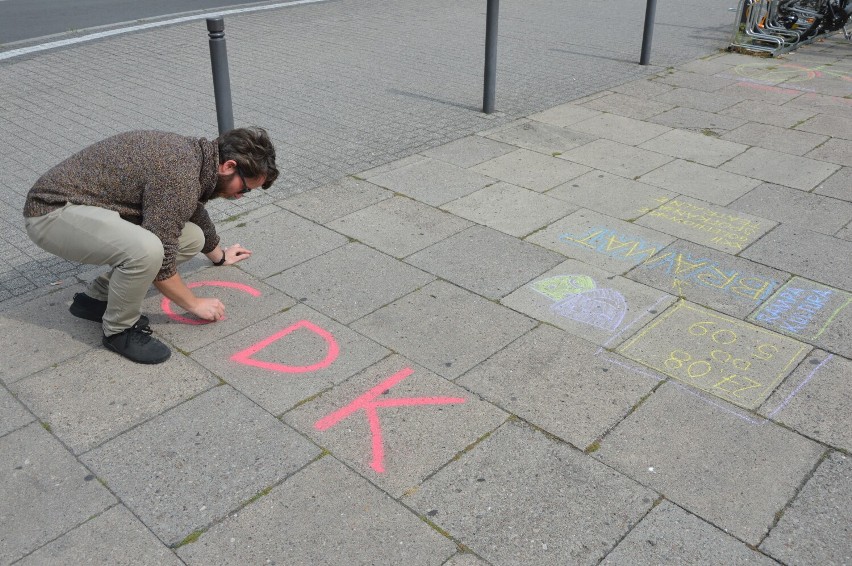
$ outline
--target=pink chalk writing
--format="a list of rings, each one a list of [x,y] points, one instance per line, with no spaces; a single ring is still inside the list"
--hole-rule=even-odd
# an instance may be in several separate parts
[[[361,409],[365,410],[372,438],[372,456],[371,467],[378,473],[384,473],[384,451],[382,431],[377,409],[383,407],[393,407],[442,404],[458,404],[466,402],[464,398],[450,397],[427,397],[375,399],[411,375],[414,371],[410,368],[405,368],[369,390],[355,399],[349,404],[333,412],[319,420],[314,425],[317,430],[325,431]]]
[[[272,371],[287,373],[310,373],[330,366],[338,357],[340,350],[338,343],[330,332],[306,320],[302,320],[235,354],[230,359],[236,362]],[[327,353],[324,359],[316,363],[309,365],[295,366],[257,360],[252,358],[256,354],[270,345],[299,329],[311,331],[323,338],[327,345]]]
[[[261,292],[254,288],[244,284],[234,282],[222,281],[203,281],[186,284],[189,289],[204,286],[215,286],[236,289],[247,293],[255,297],[261,296]],[[206,320],[189,318],[175,313],[172,308],[172,301],[164,296],[161,302],[161,308],[168,317],[177,322],[193,325],[207,324],[211,322]]]

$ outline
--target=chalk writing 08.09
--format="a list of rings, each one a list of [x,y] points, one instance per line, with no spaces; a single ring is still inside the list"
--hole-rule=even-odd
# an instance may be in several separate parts
[[[766,398],[777,383],[803,355],[807,348],[793,340],[740,321],[719,315],[708,310],[682,301],[619,349],[626,356],[697,388],[747,408],[755,408]],[[665,349],[659,349],[659,344],[673,344]]]

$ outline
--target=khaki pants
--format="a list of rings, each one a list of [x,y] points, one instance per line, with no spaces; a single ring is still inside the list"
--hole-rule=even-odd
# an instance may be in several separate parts
[[[130,327],[138,321],[141,311],[141,304],[152,282],[162,266],[164,252],[162,242],[152,232],[122,219],[116,212],[93,206],[67,204],[63,207],[44,216],[25,218],[27,234],[40,248],[65,259],[86,264],[110,265],[112,269],[92,282],[87,292],[91,297],[109,302],[103,318],[103,331],[107,337]],[[178,265],[190,259],[202,249],[204,242],[203,232],[197,225],[188,222],[184,226],[179,242],[177,260]]]

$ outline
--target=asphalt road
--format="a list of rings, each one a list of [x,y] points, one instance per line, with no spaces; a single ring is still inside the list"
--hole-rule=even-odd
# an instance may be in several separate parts
[[[79,0],[72,2],[65,0],[0,0],[0,45],[7,44],[77,31],[95,27],[124,23],[135,23],[142,19],[159,19],[168,15],[208,10],[213,10],[249,4],[258,4],[258,1],[222,0],[106,0]]]

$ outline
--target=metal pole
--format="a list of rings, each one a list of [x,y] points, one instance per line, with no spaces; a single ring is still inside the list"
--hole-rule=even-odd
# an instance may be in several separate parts
[[[220,134],[233,129],[234,124],[227,55],[224,27],[224,21],[222,17],[206,19],[207,28],[209,33],[209,45],[214,87],[214,91],[218,128]]]
[[[640,58],[640,65],[648,65],[650,60],[650,55],[654,24],[656,4],[656,0],[647,0],[647,4],[644,25],[643,39]]]
[[[485,60],[484,79],[483,112],[489,114],[494,111],[495,103],[496,74],[497,58],[498,15],[499,7],[499,0],[487,0],[486,33]]]

